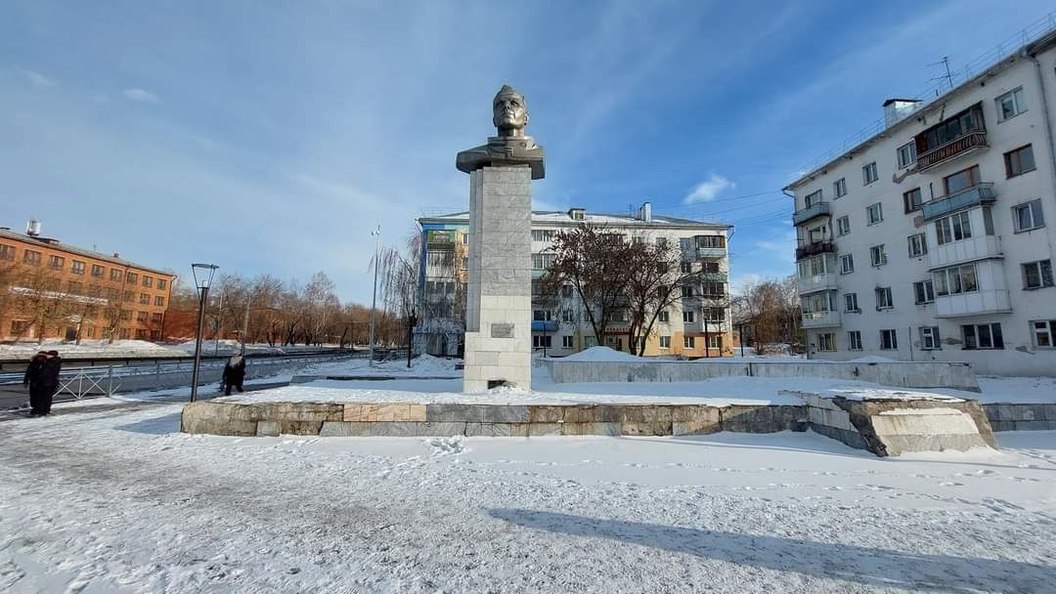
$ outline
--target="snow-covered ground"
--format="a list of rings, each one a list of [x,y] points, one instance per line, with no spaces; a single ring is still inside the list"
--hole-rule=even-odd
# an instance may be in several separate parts
[[[141,404],[134,408],[0,422],[0,590],[15,592],[770,592],[1051,592],[1056,575],[1056,432],[998,434],[1003,450],[879,459],[813,433],[724,434],[695,438],[235,438],[178,434],[180,404]]]

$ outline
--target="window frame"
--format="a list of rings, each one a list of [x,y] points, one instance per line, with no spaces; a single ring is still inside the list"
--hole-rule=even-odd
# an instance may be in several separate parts
[[[1023,87],[1020,86],[995,98],[996,109],[999,123],[1009,120],[1027,111],[1027,107],[1020,104],[1024,103],[1023,98]],[[1011,115],[1006,115],[1003,105],[1005,98],[1011,99],[1011,103],[1014,111]]]
[[[818,351],[821,352],[836,352],[837,350],[835,333],[827,332],[829,333],[820,333],[817,335]]]
[[[876,225],[882,223],[884,219],[883,214],[882,202],[877,202],[867,206],[867,225],[870,226]],[[875,207],[876,216],[874,219],[874,208]]]
[[[867,186],[879,180],[876,160],[872,162],[867,164],[862,167],[863,182],[863,186]]]
[[[1041,199],[1039,198],[1011,206],[1015,233],[1027,232],[1045,227],[1045,224]],[[1021,227],[1021,212],[1030,212],[1031,227]]]
[[[684,336],[683,345],[683,349],[695,349],[695,336]]]
[[[920,187],[917,187],[902,193],[903,199],[904,213],[908,214],[922,209],[923,199],[922,191]],[[910,199],[915,196],[916,200]]]
[[[861,335],[860,330],[847,331],[848,341],[848,350],[853,351],[859,351],[863,350]]]
[[[934,302],[935,298],[934,282],[931,278],[920,281],[913,282],[914,300],[916,305],[922,305]]]
[[[909,167],[916,163],[917,158],[916,151],[916,144],[915,140],[912,140],[900,146],[896,150],[897,160],[899,169],[904,169]],[[908,149],[908,155],[904,154],[904,149]]]
[[[974,324],[961,325],[962,343],[962,350],[1004,350],[1003,334],[999,322]],[[985,328],[989,346],[982,346],[983,328]],[[969,329],[970,331],[972,344],[969,346]]]
[[[1022,146],[1004,153],[1003,158],[1005,166],[1006,179],[1017,177],[1036,170],[1037,166],[1031,143]],[[1030,154],[1030,164],[1029,168],[1024,168],[1022,154]]]
[[[919,258],[924,256],[928,253],[925,233],[917,233],[907,237],[907,242],[908,254],[910,258]]]
[[[671,349],[671,335],[659,335],[659,349]]]
[[[875,306],[876,311],[881,311],[895,308],[894,307],[893,302],[893,293],[891,287],[878,287],[874,288]]]
[[[1021,272],[1023,283],[1023,290],[1036,290],[1044,288],[1049,288],[1054,286],[1054,277],[1052,267],[1051,259],[1045,259],[1036,261],[1021,263]],[[1036,272],[1037,284],[1028,284],[1028,269],[1033,268]]]
[[[1056,348],[1056,319],[1050,320],[1029,320],[1029,325],[1031,336],[1031,341],[1034,348],[1049,349]],[[1038,339],[1039,333],[1039,324],[1043,325],[1040,329],[1044,331],[1047,338],[1048,344],[1043,345],[1039,343]]]
[[[841,198],[847,194],[846,183],[846,177],[842,177],[837,180],[833,182],[833,188],[835,199]]]
[[[889,350],[896,351],[898,350],[897,329],[880,329],[880,350]]]
[[[849,293],[844,293],[843,295],[845,303],[845,312],[850,313],[861,313],[856,291]],[[853,309],[851,306],[853,303]]]
[[[837,218],[837,236],[841,237],[851,234],[851,227],[849,217],[849,215],[844,215],[844,216]]]
[[[854,267],[853,254],[844,254],[840,256],[840,274],[850,274],[854,272]]]
[[[920,349],[923,351],[941,350],[941,338],[939,328],[938,326],[919,326],[920,340]]]
[[[888,260],[887,258],[885,244],[879,244],[870,247],[870,260],[872,267],[877,268],[881,267],[887,264]]]

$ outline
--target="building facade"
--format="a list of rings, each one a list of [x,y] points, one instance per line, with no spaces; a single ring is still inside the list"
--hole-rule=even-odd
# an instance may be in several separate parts
[[[969,362],[978,373],[1048,375],[1056,374],[1056,295],[1051,268],[1056,247],[1056,151],[1053,139],[1056,111],[1056,32],[1049,32],[945,94],[925,102],[892,98],[884,105],[886,129],[793,182],[785,190],[794,195],[799,290],[810,357],[846,360],[872,355],[901,360],[948,360]]]
[[[579,208],[563,212],[536,211],[532,213],[532,279],[539,279],[551,264],[553,240],[557,234],[584,224],[605,228],[606,232],[622,235],[625,241],[665,241],[680,246],[683,272],[699,272],[700,283],[693,287],[686,287],[680,300],[662,312],[645,345],[645,355],[673,355],[696,358],[731,354],[728,241],[729,226],[677,218],[651,215],[651,206],[646,202],[636,215],[595,214]],[[464,326],[466,269],[468,261],[468,213],[419,218],[421,237],[419,324],[415,332],[416,351],[439,355],[459,355]],[[538,283],[533,281],[533,349],[557,356],[569,355],[598,344],[584,313],[583,304],[568,285],[557,296],[542,296]],[[618,318],[610,321],[605,345],[621,351],[631,351],[628,322]]]
[[[59,338],[70,341],[82,339],[127,339],[160,340],[175,275],[133,263],[114,254],[110,256],[64,244],[56,239],[39,236],[39,226],[32,222],[26,235],[0,227],[0,339],[8,341],[47,338]]]

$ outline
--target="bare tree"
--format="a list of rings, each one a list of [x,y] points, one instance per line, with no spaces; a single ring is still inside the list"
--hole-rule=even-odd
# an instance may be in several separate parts
[[[682,266],[681,248],[667,241],[647,241],[643,240],[634,241],[621,252],[628,277],[625,292],[627,298],[630,323],[629,331],[632,348],[638,356],[644,355],[647,339],[659,317],[660,312],[678,302],[682,299],[682,287],[694,287],[699,281],[699,274]]]

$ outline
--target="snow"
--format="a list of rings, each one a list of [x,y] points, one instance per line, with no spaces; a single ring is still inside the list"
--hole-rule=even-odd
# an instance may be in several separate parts
[[[5,358],[29,357],[41,350],[58,350],[63,357],[83,355],[108,356],[120,357],[125,356],[181,356],[185,354],[182,350],[140,340],[115,340],[112,344],[105,340],[82,340],[80,344],[68,343],[60,339],[47,339],[40,343],[34,340],[18,342],[11,344],[0,344],[0,357]]]
[[[623,361],[630,361],[643,362],[645,359],[604,346],[594,346],[563,358],[563,360],[570,361],[602,362]]]
[[[663,592],[708,590],[713,592],[1050,591],[1056,569],[1054,472],[1056,468],[1056,432],[999,433],[1002,451],[910,455],[881,459],[812,433],[740,434],[667,438],[238,438],[179,434],[179,404],[139,404],[129,408],[0,422],[0,589],[16,592],[468,592],[501,591]]]
[[[1056,377],[1012,377],[978,376],[978,382],[983,393],[980,399],[984,402],[995,403],[1056,403]]]

